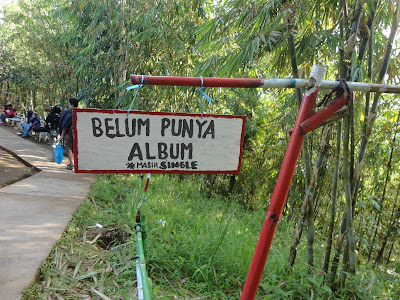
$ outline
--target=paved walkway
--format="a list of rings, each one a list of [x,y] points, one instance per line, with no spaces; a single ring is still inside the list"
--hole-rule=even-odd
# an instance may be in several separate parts
[[[50,150],[18,136],[14,133],[0,126],[0,146],[11,151],[30,164],[40,169],[40,172],[30,177],[0,189],[0,300],[12,300],[21,298],[23,290],[31,283],[35,281],[41,262],[47,258],[54,243],[58,240],[74,212],[84,199],[96,177],[90,174],[76,174],[72,171],[65,170],[67,159],[60,165],[49,162]]]

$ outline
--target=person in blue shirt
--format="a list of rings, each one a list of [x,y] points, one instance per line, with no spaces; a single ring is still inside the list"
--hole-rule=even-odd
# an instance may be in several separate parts
[[[24,132],[22,136],[20,137],[25,138],[29,137],[29,133],[32,132],[30,131],[36,128],[40,128],[41,125],[40,120],[36,113],[33,112],[30,120],[24,128]]]
[[[16,133],[19,135],[23,134],[25,127],[29,126],[29,123],[32,117],[33,111],[29,110],[27,112],[27,121],[25,122],[20,122],[20,123],[18,127],[19,132]]]

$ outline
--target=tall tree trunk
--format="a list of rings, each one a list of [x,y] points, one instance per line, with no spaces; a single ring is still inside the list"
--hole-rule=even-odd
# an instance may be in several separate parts
[[[376,225],[373,237],[371,243],[370,241],[370,246],[368,254],[368,260],[370,260],[375,242],[375,238],[376,238],[379,226],[381,221],[383,210],[387,186],[390,180],[390,173],[393,155],[396,139],[397,132],[395,131],[394,134],[391,147],[389,160],[387,165],[387,169],[385,179],[384,185],[381,197],[380,205],[380,209],[378,213],[378,216]],[[396,124],[395,129],[396,130],[399,124],[400,110],[399,112]]]
[[[355,200],[357,196],[356,192],[358,189],[362,166],[368,139],[371,134],[373,125],[376,117],[376,114],[380,93],[376,93],[373,104],[367,122],[366,133],[363,137],[358,158],[356,164],[351,183],[351,187],[352,203],[354,205],[356,201]],[[378,81],[382,82],[384,75],[386,74],[394,37],[398,26],[397,22],[398,6],[398,2],[397,4],[396,12],[393,19],[391,33],[389,39],[387,50],[382,68],[379,76],[380,80]],[[346,217],[343,217],[341,226],[341,230],[336,244],[336,251],[340,251],[342,243],[342,239],[346,222]],[[340,253],[336,252],[333,263],[331,272],[334,279],[337,270],[337,266],[339,259],[338,254]],[[347,45],[351,47],[351,43]],[[346,53],[350,53],[347,50]],[[344,71],[341,73],[344,74]]]
[[[357,34],[358,30],[362,11],[362,7],[364,3],[364,0],[358,0],[355,5],[354,13],[354,17],[351,25],[349,34],[347,38],[346,45],[346,49],[344,53],[344,60],[342,60],[341,73],[341,79],[348,79],[350,75],[351,69],[351,64],[350,64],[354,51],[355,46],[357,38]],[[341,7],[345,7],[345,3],[344,5]]]
[[[378,252],[375,262],[375,266],[382,261],[384,251],[390,236],[395,229],[395,226],[398,219],[400,219],[400,206],[397,205],[400,189],[400,183],[397,190],[395,201],[396,203],[393,210],[392,211],[390,226],[388,228],[382,243],[382,245],[379,251]],[[397,206],[397,211],[398,212],[394,213],[396,209]]]
[[[345,192],[346,200],[346,225],[347,237],[349,248],[349,270],[351,274],[355,274],[355,254],[354,239],[352,209],[352,201],[350,183],[350,159],[349,146],[350,124],[350,116],[345,117],[344,127],[343,142],[343,180]]]
[[[293,29],[293,15],[294,5],[289,4],[287,0],[283,0],[282,2],[284,6],[285,15],[284,22],[287,26],[288,40],[288,46],[291,64],[293,76],[295,78],[299,78],[298,65],[295,45]],[[308,137],[306,134],[303,142],[302,151],[302,155],[304,168],[305,182],[305,189],[307,189],[311,179],[311,160],[309,152]],[[297,107],[299,110],[302,100],[302,89],[296,87],[295,92],[297,103]],[[293,12],[288,12],[290,8]]]
[[[386,261],[386,265],[389,264],[392,252],[393,249],[395,244],[398,243],[398,239],[395,238],[397,237],[395,237],[392,242],[392,244],[387,257]]]
[[[339,164],[340,156],[341,140],[342,122],[338,120],[337,125],[336,150],[335,153],[335,164],[332,183],[331,204],[331,210],[329,226],[328,234],[327,239],[327,245],[325,251],[325,255],[323,269],[326,275],[328,272],[330,259],[332,243],[332,239],[336,212],[337,188],[338,177],[339,171]]]
[[[34,89],[30,90],[30,106],[33,111],[37,110],[36,109],[36,91],[37,90]]]
[[[378,3],[378,1],[374,1],[374,2],[371,6],[371,8],[370,13],[368,17],[368,21],[365,23],[364,21],[360,22],[359,29],[359,35],[361,39],[361,43],[359,49],[359,57],[358,55],[359,65],[360,65],[364,58],[366,49],[367,49],[367,45],[372,45],[371,42],[372,42],[373,32],[372,34],[374,23],[376,10]],[[372,52],[371,48],[368,50]]]
[[[334,282],[339,264],[340,254],[342,247],[344,234],[346,229],[346,214],[344,214],[339,231],[339,232],[335,245],[335,253],[334,257],[332,261],[332,265],[330,274],[330,278],[329,282],[334,284]]]
[[[301,216],[298,221],[295,232],[292,242],[289,259],[289,265],[293,266],[296,258],[297,252],[297,247],[300,241],[305,221],[307,218],[314,224],[314,218],[312,215],[312,219],[308,218],[310,209],[314,210],[313,209],[312,200],[319,175],[322,168],[325,157],[325,154],[329,146],[329,142],[331,135],[332,129],[332,125],[328,125],[325,129],[321,137],[320,146],[320,153],[318,154],[311,178],[310,183],[306,192],[306,195],[302,205],[301,212]],[[312,254],[312,241],[308,246],[309,251],[307,252]],[[310,259],[309,262],[313,260]]]
[[[127,80],[126,75],[127,72],[126,67],[126,51],[125,49],[127,45],[127,40],[125,22],[125,12],[126,0],[121,0],[121,10],[120,17],[121,15],[120,28],[120,32],[121,30],[120,37],[121,41],[119,51],[119,70],[118,85],[120,86]],[[124,94],[124,90],[120,89],[119,93],[119,97],[120,97]]]
[[[346,228],[347,232],[347,237],[349,248],[347,248],[344,257],[344,264],[347,265],[345,258],[351,259],[349,265],[351,274],[355,274],[355,257],[352,256],[355,254],[354,236],[352,220],[352,204],[350,180],[352,173],[353,175],[354,157],[354,123],[353,125],[354,112],[353,103],[349,102],[349,116],[345,117],[343,137],[343,148],[344,146],[343,155],[343,177],[346,199],[346,209],[342,220],[342,224],[341,228]],[[358,0],[355,4],[354,16],[346,43],[346,49],[344,53],[341,70],[341,78],[347,79],[350,78],[351,72],[351,65],[347,62],[351,62],[353,57],[362,10],[364,2],[363,0]],[[342,241],[339,238],[336,249],[337,251],[334,258],[336,265],[338,262],[338,257],[335,257],[340,254]],[[340,238],[344,238],[344,232],[339,233]],[[351,215],[349,220],[349,206],[349,204]],[[347,249],[349,249],[351,253],[347,253]],[[348,193],[348,188],[350,188],[350,193]],[[348,143],[351,139],[351,144]]]
[[[115,39],[113,29],[112,18],[110,5],[109,1],[111,0],[106,0],[107,10],[107,15],[109,24],[110,42],[111,52],[112,52],[114,56],[112,60],[113,70],[111,77],[113,82],[114,94],[114,100],[116,101],[118,97],[118,91],[117,86],[118,82],[117,71],[115,55],[115,50],[114,52],[115,44]]]
[[[352,198],[356,197],[356,193],[359,191],[356,188],[360,179],[361,174],[364,161],[365,154],[368,142],[371,135],[375,120],[377,116],[377,110],[381,93],[377,92],[375,95],[373,103],[370,111],[368,116],[365,134],[363,136],[357,161],[351,184],[352,192]],[[391,32],[389,37],[386,51],[382,66],[380,71],[379,76],[377,83],[383,83],[384,78],[387,73],[393,43],[398,27],[398,22],[399,2],[398,0],[392,23]]]

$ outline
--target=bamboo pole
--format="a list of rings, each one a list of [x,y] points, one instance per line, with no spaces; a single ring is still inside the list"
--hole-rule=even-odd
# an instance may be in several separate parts
[[[399,184],[397,191],[395,199],[395,205],[394,205],[390,219],[390,224],[388,229],[387,230],[380,249],[375,260],[375,268],[379,262],[380,263],[383,258],[383,254],[389,238],[395,230],[396,222],[396,220],[400,219],[400,206],[397,205],[397,201],[399,197],[400,190],[400,186]]]
[[[378,232],[378,228],[380,228],[380,223],[382,219],[382,215],[387,187],[391,178],[390,173],[391,172],[393,155],[394,150],[396,141],[397,133],[394,129],[393,141],[392,139],[392,145],[390,151],[389,162],[388,160],[384,185],[380,203],[380,209],[378,213],[378,217],[376,222],[374,234],[372,240],[370,244],[368,255],[368,261],[370,260],[373,250],[375,242],[376,237]],[[400,112],[399,110],[396,123],[395,128],[395,129],[399,126]]]
[[[294,38],[294,34],[292,32],[294,22],[293,21],[293,9],[294,5],[290,4],[287,0],[282,1],[284,7],[284,11],[285,15],[284,22],[287,28],[288,46],[289,53],[292,69],[293,76],[296,78],[299,78],[298,65]],[[302,147],[302,155],[304,168],[305,184],[305,189],[307,189],[311,179],[311,161],[309,151],[308,141],[308,137],[306,135]],[[299,109],[301,104],[303,91],[300,87],[295,90],[295,94],[297,102],[297,108]]]
[[[238,88],[261,88],[265,89],[272,88],[282,89],[287,88],[304,88],[309,89],[315,86],[315,80],[311,79],[268,79],[246,78],[231,78],[209,77],[202,77],[203,87],[215,87]],[[201,81],[200,77],[189,77],[159,76],[137,75],[131,74],[131,83],[136,85],[141,83],[143,78],[143,85],[149,85],[176,86],[201,86]],[[353,91],[387,93],[400,93],[400,85],[391,85],[371,83],[351,82],[347,82],[348,88]],[[319,89],[332,89],[338,86],[338,81],[322,80]]]
[[[313,201],[315,191],[317,184],[318,179],[325,159],[325,154],[328,149],[329,145],[330,135],[331,137],[332,126],[329,125],[324,131],[321,137],[320,142],[320,150],[317,156],[316,162],[314,166],[309,185],[307,189],[305,198],[304,198],[301,210],[301,217],[299,217],[292,242],[289,259],[289,265],[293,266],[294,265],[297,253],[297,247],[300,241],[305,221],[308,219],[307,223],[309,227],[308,234],[308,262],[312,267],[313,255],[313,233],[314,228],[313,226],[314,222]]]
[[[336,150],[335,151],[335,164],[333,177],[332,181],[331,204],[331,209],[329,227],[327,241],[327,246],[326,246],[324,262],[323,269],[326,275],[328,274],[329,265],[331,253],[332,243],[332,238],[333,234],[335,217],[336,213],[337,188],[339,168],[340,151],[341,145],[341,137],[342,125],[341,121],[338,121],[337,124]]]
[[[350,151],[349,147],[350,129],[350,116],[346,116],[344,124],[343,143],[343,181],[346,199],[346,208],[345,206],[347,236],[349,247],[349,265],[351,274],[355,274],[355,258],[354,235],[352,213],[352,203],[350,179]]]

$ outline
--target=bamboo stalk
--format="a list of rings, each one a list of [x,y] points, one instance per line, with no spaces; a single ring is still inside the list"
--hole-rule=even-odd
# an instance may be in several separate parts
[[[397,201],[399,197],[400,189],[400,184],[399,184],[396,195],[395,200],[396,203],[392,211],[391,218],[391,222],[388,229],[387,230],[380,249],[375,260],[375,267],[383,258],[383,254],[388,241],[391,234],[394,230],[396,225],[396,220],[400,219],[400,206],[397,205]],[[396,207],[397,207],[396,215],[395,213]]]
[[[347,236],[349,248],[349,268],[351,274],[355,274],[355,257],[354,234],[353,230],[352,209],[352,202],[350,182],[350,153],[349,149],[350,127],[350,116],[345,118],[344,128],[343,143],[343,180],[345,192],[346,200],[346,224]]]
[[[297,252],[297,247],[300,241],[302,234],[304,224],[307,218],[309,227],[308,236],[309,245],[308,243],[309,263],[312,267],[313,263],[312,261],[313,252],[312,247],[313,241],[313,237],[312,230],[313,232],[314,215],[312,211],[310,217],[310,210],[313,210],[313,199],[316,186],[323,164],[326,152],[329,146],[329,141],[331,134],[332,130],[332,126],[330,124],[324,131],[321,137],[320,146],[320,151],[313,169],[309,185],[307,189],[305,198],[304,198],[301,210],[301,216],[298,221],[292,241],[290,252],[289,261],[289,265],[293,266],[296,258]]]
[[[377,223],[376,224],[374,234],[370,246],[368,254],[368,261],[370,260],[378,230],[381,221],[384,204],[387,187],[390,180],[390,174],[393,156],[394,149],[396,140],[397,132],[395,131],[393,136],[392,145],[390,151],[390,155],[389,160],[387,164],[387,167],[385,179],[383,190],[381,197],[380,205],[381,207],[379,212],[378,213]],[[397,117],[397,121],[395,127],[396,129],[399,124],[400,112],[399,110],[399,113]]]
[[[331,210],[329,226],[327,241],[327,246],[326,246],[324,262],[323,269],[326,275],[328,272],[330,259],[332,244],[332,240],[336,211],[337,189],[338,178],[339,168],[340,153],[341,143],[341,138],[342,124],[340,120],[337,124],[336,150],[335,151],[335,164],[332,182],[331,205]]]
[[[366,130],[360,146],[360,150],[357,161],[351,184],[352,194],[352,198],[356,197],[357,188],[356,190],[357,182],[359,181],[362,170],[365,154],[368,142],[371,135],[375,120],[377,116],[377,110],[381,92],[380,94],[379,92],[375,94],[374,100],[367,120]],[[381,67],[378,81],[383,83],[383,81],[388,69],[389,61],[392,49],[392,45],[398,28],[398,18],[399,8],[400,2],[398,1],[395,13],[392,22],[392,26],[386,51],[382,67]]]
[[[291,32],[293,25],[292,19],[293,17],[293,12],[290,12],[289,7],[292,11],[294,6],[288,3],[287,0],[282,1],[284,7],[284,11],[286,14],[286,18],[284,18],[284,22],[285,22],[287,26],[288,40],[288,46],[291,64],[293,76],[297,79],[299,77],[298,66],[295,44],[293,35]],[[301,152],[302,154],[304,170],[305,182],[305,189],[307,188],[310,182],[311,178],[311,161],[309,151],[308,142],[308,138],[309,137],[305,136]],[[301,104],[302,98],[302,88],[296,88],[295,93],[297,101],[297,106],[299,110]]]

